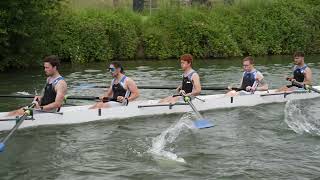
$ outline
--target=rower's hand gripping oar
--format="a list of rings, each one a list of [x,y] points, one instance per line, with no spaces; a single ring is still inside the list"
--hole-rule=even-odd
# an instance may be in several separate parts
[[[191,97],[189,96],[185,96],[185,94],[181,94],[181,95],[186,103],[188,103],[190,107],[191,107],[195,114],[197,118],[196,122],[195,120],[194,123],[195,127],[199,128],[200,129],[209,128],[214,126],[211,122],[203,117],[199,112],[191,101]]]
[[[312,85],[309,85],[301,83],[295,80],[291,80],[287,79],[292,82],[292,84],[298,87],[303,88],[306,90],[313,91],[317,93],[320,93],[320,90],[317,89],[312,87]]]
[[[253,94],[255,93],[255,90],[256,92],[258,87],[260,83],[260,82],[257,78],[254,82],[254,83],[250,91],[252,95]]]
[[[32,108],[37,104],[33,103],[28,107],[28,108],[24,110],[24,114],[18,119],[16,124],[15,125],[10,131],[8,135],[1,141],[3,142],[0,142],[0,152],[3,152],[5,148],[5,145],[8,140],[14,133],[19,127],[28,116],[32,115],[33,111],[32,113]]]

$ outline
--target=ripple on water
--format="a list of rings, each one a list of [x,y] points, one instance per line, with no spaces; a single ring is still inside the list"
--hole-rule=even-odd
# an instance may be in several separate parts
[[[320,136],[320,106],[316,99],[312,99],[314,100],[292,100],[287,102],[285,108],[284,113],[285,111],[285,121],[290,128],[295,132],[299,134],[302,134],[307,133],[313,135]]]

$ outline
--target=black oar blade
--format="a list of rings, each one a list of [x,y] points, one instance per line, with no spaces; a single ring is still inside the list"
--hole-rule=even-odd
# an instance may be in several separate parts
[[[198,119],[200,120],[196,120],[194,123],[195,127],[199,129],[210,128],[214,126],[215,125],[208,120],[206,119]]]
[[[1,142],[0,145],[0,152],[3,152],[5,148],[5,144]]]

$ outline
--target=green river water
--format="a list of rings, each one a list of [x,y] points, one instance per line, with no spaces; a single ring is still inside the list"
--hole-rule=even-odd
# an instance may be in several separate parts
[[[319,99],[293,101],[287,103],[260,105],[253,107],[244,107],[209,111],[202,114],[214,121],[215,127],[202,130],[196,130],[189,128],[191,114],[167,115],[109,121],[100,121],[81,124],[37,127],[19,130],[9,141],[5,152],[0,154],[0,179],[12,179],[16,180],[25,179],[69,179],[73,180],[100,179],[188,179],[192,180],[203,179],[320,179],[320,108]],[[177,60],[169,61],[150,61],[124,62],[126,75],[131,77],[140,85],[175,85],[181,82],[181,72]],[[111,78],[107,71],[106,63],[96,63],[89,65],[77,65],[63,64],[61,71],[67,81],[69,88],[68,94],[77,95],[89,95],[100,96],[104,89],[92,88],[85,88],[78,86],[85,84],[106,85],[110,83]],[[224,87],[231,85],[237,85],[241,75],[241,58],[232,59],[204,60],[196,60],[194,67],[200,75],[202,84],[211,86]],[[20,92],[29,93],[40,92],[45,82],[43,69],[35,69],[0,73],[0,94],[12,94]],[[286,56],[256,58],[256,68],[262,72],[271,88],[276,88],[286,84],[284,78],[290,74],[292,63],[292,57]],[[0,101],[0,112],[11,110],[29,103],[26,99],[2,99]],[[141,99],[157,99],[173,94],[173,90],[141,90]],[[320,70],[320,56],[306,57],[307,64],[313,69],[314,84],[319,84]],[[204,94],[225,93],[224,91],[203,91]],[[80,104],[88,104],[93,102],[81,101],[73,102]],[[292,129],[289,125],[294,122],[299,126]],[[7,132],[0,132],[0,137],[4,137]]]

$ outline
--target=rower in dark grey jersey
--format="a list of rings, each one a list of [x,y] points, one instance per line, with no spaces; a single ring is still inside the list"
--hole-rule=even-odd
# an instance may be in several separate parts
[[[304,88],[304,85],[311,85],[312,83],[312,72],[310,68],[309,68],[307,64],[305,64],[304,57],[304,53],[302,52],[295,52],[294,57],[294,62],[295,66],[293,67],[292,76],[286,78],[287,80],[292,81],[292,84],[284,86],[278,89],[277,91],[291,91],[299,89]],[[297,83],[294,83],[294,82],[298,82],[300,84],[298,87]]]
[[[118,62],[115,61],[110,64],[109,68],[108,68],[111,74],[114,78],[112,81],[110,86],[106,93],[101,98],[100,96],[101,101],[90,107],[90,109],[105,108],[127,105],[128,103],[129,102],[134,100],[139,97],[139,91],[137,87],[135,82],[130,78],[126,76],[125,77],[124,71],[122,65]]]
[[[243,59],[243,69],[244,71],[240,82],[240,86],[238,91],[233,90],[229,91],[226,95],[230,96],[243,95],[252,94],[256,91],[264,91],[268,90],[268,84],[265,82],[263,74],[259,71],[254,68],[254,59],[251,57],[249,56]]]
[[[54,55],[46,57],[45,57],[43,61],[44,65],[44,70],[47,77],[48,75],[47,79],[43,94],[42,96],[36,96],[33,101],[36,105],[34,110],[43,111],[55,111],[61,107],[63,103],[64,99],[65,94],[66,96],[67,90],[67,84],[63,77],[59,74],[60,61],[58,57]],[[16,116],[25,114],[23,109],[18,109],[20,110],[13,111],[8,113],[8,116]]]
[[[193,57],[189,54],[185,54],[180,57],[180,61],[181,67],[183,71],[182,80],[182,84],[178,86],[177,91],[177,93],[181,94],[185,94],[185,96],[195,96],[199,95],[201,91],[201,87],[200,80],[198,73],[194,70],[192,68]],[[178,100],[182,98],[178,96],[174,97],[170,96],[159,101],[159,103],[174,103],[178,101]]]

